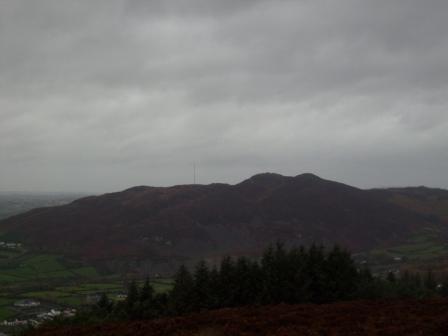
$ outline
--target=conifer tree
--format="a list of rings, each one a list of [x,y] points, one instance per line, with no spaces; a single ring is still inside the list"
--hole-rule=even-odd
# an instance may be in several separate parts
[[[324,275],[325,261],[325,252],[323,246],[317,246],[313,244],[308,251],[306,273],[309,278],[309,290],[312,302],[319,303],[326,301],[325,284],[326,279]]]
[[[113,301],[112,303],[106,293],[102,293],[99,300],[96,305],[96,313],[101,317],[106,317],[112,312],[113,306]]]
[[[192,275],[183,264],[179,269],[175,276],[173,289],[171,291],[169,297],[169,309],[171,313],[176,314],[184,314],[193,311],[194,305],[193,306],[194,294],[194,281]]]
[[[218,270],[216,266],[214,266],[210,271],[209,277],[210,289],[209,287],[210,293],[210,308],[214,309],[220,307],[219,296],[219,285],[220,275]]]
[[[212,300],[210,280],[210,273],[207,265],[205,261],[200,261],[196,266],[194,274],[194,295],[193,304],[194,310],[202,310],[210,308],[212,304]]]
[[[346,300],[354,297],[357,280],[357,271],[353,261],[349,252],[344,250],[337,246],[335,246],[327,255],[324,268],[325,276],[325,288],[323,289],[324,293],[325,301],[329,301]]]
[[[310,286],[310,280],[306,271],[307,261],[307,250],[302,246],[299,248],[293,248],[289,253],[289,262],[291,265],[291,270],[293,273],[291,276],[292,288],[289,295],[293,303],[300,303],[309,302],[311,298],[309,286]]]
[[[437,287],[437,283],[431,270],[428,270],[425,277],[424,282],[424,286],[427,291],[428,291],[428,295],[434,294],[435,291]]]
[[[128,316],[129,317],[133,319],[138,317],[137,315],[137,311],[139,303],[139,290],[137,284],[135,280],[132,280],[129,285],[128,287],[127,296],[125,303],[125,310]]]
[[[264,252],[262,256],[261,263],[262,276],[263,282],[262,286],[261,301],[264,304],[268,304],[275,303],[277,298],[276,297],[275,289],[277,285],[277,278],[275,264],[275,252],[273,247],[269,246]]]
[[[258,262],[248,260],[248,270],[246,282],[245,284],[246,288],[246,304],[259,304],[261,299],[260,295],[262,288],[262,282],[261,269]]]
[[[446,275],[441,284],[441,286],[439,290],[439,294],[443,297],[448,297],[448,275],[447,277]]]
[[[139,295],[139,302],[140,318],[150,318],[156,316],[157,314],[156,310],[158,309],[155,304],[154,300],[155,292],[153,286],[151,285],[149,277],[147,277],[142,288],[141,289]]]
[[[402,274],[398,282],[397,290],[398,292],[398,296],[404,298],[410,298],[417,297],[418,288],[416,286],[413,280],[412,276],[408,270],[405,270]]]
[[[234,304],[237,306],[247,305],[255,302],[258,295],[257,291],[258,283],[255,272],[257,271],[253,268],[251,262],[247,258],[241,257],[236,261],[235,268],[235,277],[239,281],[235,281],[233,290],[235,294],[234,300]]]
[[[150,279],[148,276],[145,281],[143,286],[140,291],[140,296],[139,298],[140,302],[152,301],[154,294],[154,289],[152,285],[151,284]]]
[[[394,284],[396,283],[396,278],[395,274],[391,271],[389,273],[388,271],[387,277],[388,278],[386,278],[389,283]]]
[[[362,268],[359,272],[357,278],[358,282],[356,288],[356,297],[362,299],[372,299],[377,298],[380,293],[380,287],[377,282],[368,268]]]
[[[238,279],[235,272],[235,264],[231,257],[224,257],[221,261],[219,272],[218,283],[215,289],[219,307],[231,307],[235,305],[236,297],[235,292],[233,289],[235,286]]]

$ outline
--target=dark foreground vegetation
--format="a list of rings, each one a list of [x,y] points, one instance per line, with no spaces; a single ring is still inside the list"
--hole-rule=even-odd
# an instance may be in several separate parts
[[[145,321],[109,322],[93,326],[78,326],[46,327],[32,332],[31,336],[148,336],[280,336],[328,336],[443,336],[448,335],[448,299],[433,299],[431,300],[391,300],[359,301],[317,305],[313,304],[262,306],[224,309],[193,314],[181,317],[160,319]]]
[[[323,304],[341,301],[395,299],[424,299],[447,296],[448,286],[446,282],[439,284],[430,271],[423,275],[405,273],[398,277],[391,273],[385,277],[373,276],[369,270],[357,267],[348,251],[335,247],[329,250],[316,246],[287,249],[279,244],[267,249],[259,260],[253,260],[243,257],[236,259],[224,258],[218,267],[210,267],[204,262],[198,263],[192,273],[186,267],[181,267],[176,274],[173,289],[167,293],[155,293],[148,279],[142,287],[133,282],[129,286],[127,298],[121,302],[111,301],[105,294],[94,307],[79,312],[76,317],[69,320],[52,321],[53,324],[74,325],[100,323],[114,321],[141,320],[183,315],[217,309],[235,307],[286,304]]]

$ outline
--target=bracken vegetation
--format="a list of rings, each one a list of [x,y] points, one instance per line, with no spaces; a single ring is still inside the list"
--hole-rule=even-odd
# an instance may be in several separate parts
[[[89,325],[57,327],[49,326],[32,332],[31,336],[148,336],[306,336],[444,336],[448,334],[448,300],[435,299],[422,301],[408,300],[392,300],[360,301],[317,305],[313,304],[264,306],[224,309],[193,314],[181,317],[167,318],[145,321],[109,322],[93,326]]]

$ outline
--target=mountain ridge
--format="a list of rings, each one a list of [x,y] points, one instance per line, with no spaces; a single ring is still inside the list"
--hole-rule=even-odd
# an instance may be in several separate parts
[[[78,257],[89,261],[108,260],[138,260],[142,263],[163,264],[181,263],[198,258],[214,259],[226,254],[257,254],[269,243],[280,241],[293,245],[308,245],[314,242],[328,245],[337,243],[357,251],[383,246],[403,240],[418,228],[435,225],[439,222],[425,213],[406,205],[400,198],[398,190],[364,190],[341,183],[324,179],[309,173],[292,176],[285,176],[273,173],[261,173],[234,185],[219,183],[204,185],[192,184],[167,187],[136,186],[117,192],[81,198],[63,206],[35,209],[0,222],[0,230],[23,241],[29,248]],[[413,203],[412,196],[406,196],[407,203]]]

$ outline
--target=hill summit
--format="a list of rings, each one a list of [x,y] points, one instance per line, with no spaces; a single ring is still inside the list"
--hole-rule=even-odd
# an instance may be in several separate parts
[[[430,224],[427,216],[390,201],[390,192],[385,190],[363,190],[340,183],[326,180],[309,173],[292,177],[271,173],[254,175],[238,184],[182,185],[170,187],[157,187],[137,186],[120,192],[82,198],[66,205],[36,209],[0,222],[0,230],[8,236],[14,237],[33,249],[63,254],[91,261],[104,261],[135,260],[143,264],[173,265],[200,258],[218,258],[225,254],[238,255],[255,255],[270,243],[280,241],[294,245],[315,243],[330,244],[338,243],[356,251],[396,242],[403,239],[417,229]]]

